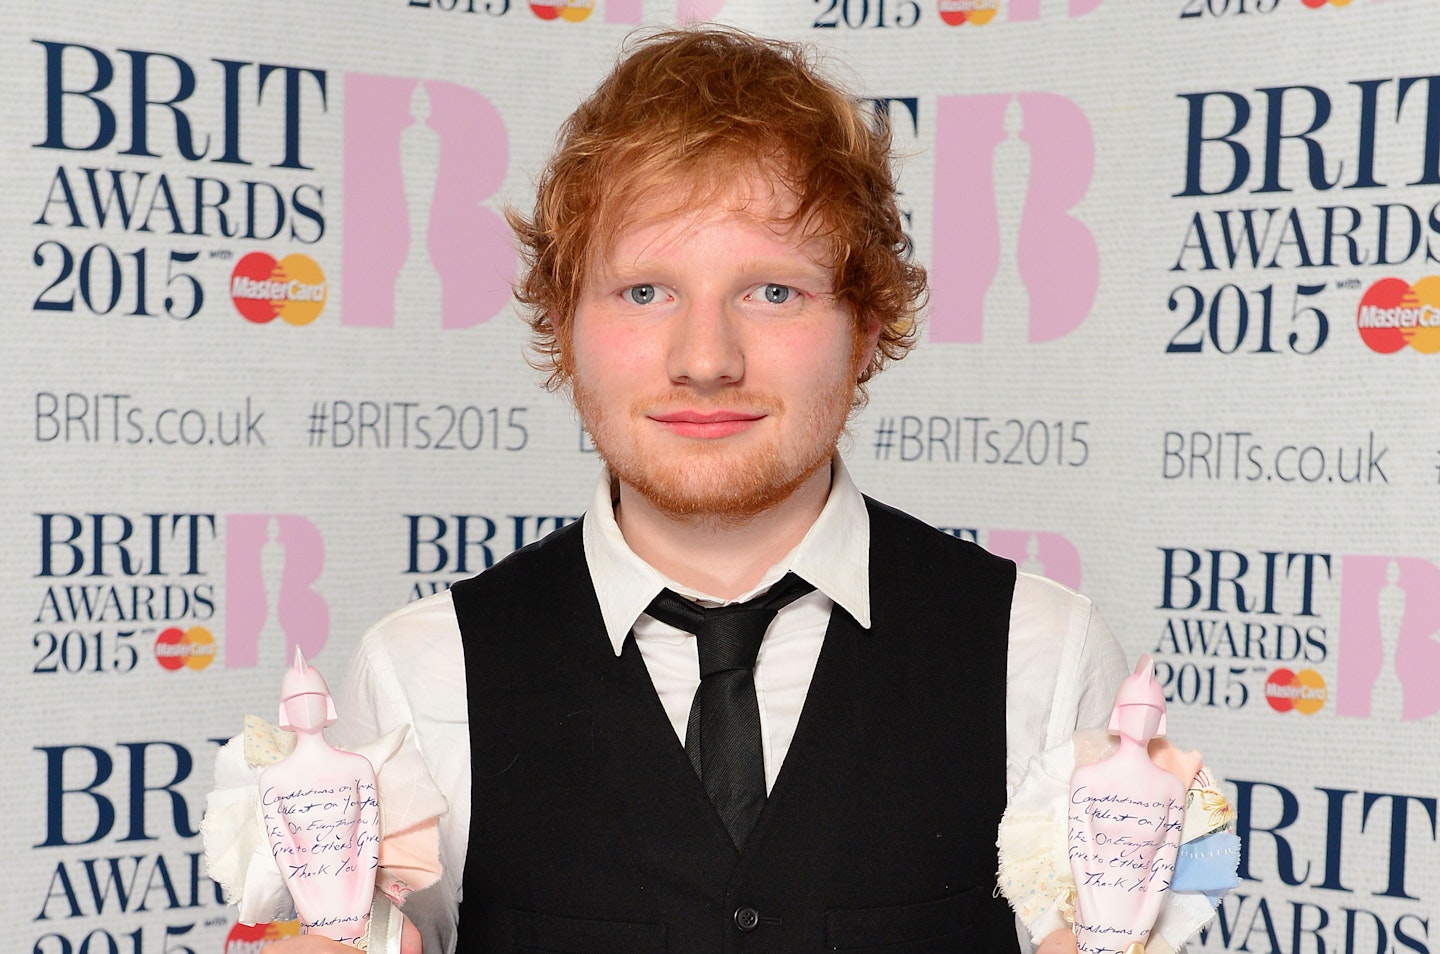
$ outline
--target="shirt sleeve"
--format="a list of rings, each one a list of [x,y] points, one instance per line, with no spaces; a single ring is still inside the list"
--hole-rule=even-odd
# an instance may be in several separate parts
[[[1076,654],[1077,658],[1072,684],[1076,697],[1073,718],[1067,717],[1052,721],[1052,735],[1048,742],[1053,745],[1070,736],[1076,729],[1106,726],[1108,722],[1117,691],[1130,669],[1119,643],[1093,604],[1085,599],[1086,611]],[[1066,679],[1062,670],[1061,679]]]
[[[1076,729],[1105,726],[1117,688],[1128,671],[1122,649],[1090,600],[1058,583],[1023,572],[1018,574],[1012,604],[1007,676],[1007,792],[1012,795],[1033,757],[1069,739]]]
[[[461,884],[468,838],[470,790],[469,743],[463,649],[450,595],[442,593],[415,602],[375,624],[360,640],[343,682],[335,695],[340,721],[328,732],[333,741],[346,747],[360,744],[401,726],[409,729],[432,777],[449,803],[439,823],[442,872],[437,884],[409,896],[402,910],[420,931],[426,954],[451,954],[455,949]]]

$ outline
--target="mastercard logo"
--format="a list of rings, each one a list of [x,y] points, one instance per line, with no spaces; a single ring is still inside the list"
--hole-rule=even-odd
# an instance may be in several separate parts
[[[240,259],[231,274],[230,293],[236,309],[245,319],[258,324],[268,323],[277,318],[293,326],[307,325],[317,318],[324,306],[327,295],[327,286],[324,273],[312,258],[303,254],[290,254],[278,261],[264,252],[252,252]]]
[[[178,627],[167,628],[157,636],[154,646],[155,655],[161,667],[173,671],[185,668],[200,670],[209,666],[216,656],[216,644],[213,636],[205,627],[195,626],[183,630]]]
[[[1317,9],[1327,5],[1338,7],[1343,7],[1349,5],[1352,0],[1300,0],[1307,7],[1313,9]]]
[[[254,925],[235,924],[227,935],[221,954],[258,954],[265,945],[299,935],[299,921],[291,921],[265,923]]]
[[[1357,310],[1357,327],[1361,338],[1370,349],[1378,353],[1393,353],[1407,346],[1421,353],[1432,354],[1440,350],[1440,276],[1426,276],[1412,285],[1400,278],[1388,277],[1373,283],[1362,297]]]
[[[1306,669],[1296,672],[1281,667],[1270,674],[1265,684],[1265,698],[1273,710],[1280,712],[1297,711],[1311,716],[1322,708],[1328,696],[1328,690],[1322,676],[1312,669]]]
[[[998,12],[1001,0],[938,0],[938,14],[944,22],[952,26],[957,26],[968,23],[979,26],[990,22]]]
[[[562,3],[544,3],[530,2],[530,9],[535,16],[543,20],[552,20],[559,19],[570,22],[580,22],[589,17],[594,7],[594,0],[567,0]]]

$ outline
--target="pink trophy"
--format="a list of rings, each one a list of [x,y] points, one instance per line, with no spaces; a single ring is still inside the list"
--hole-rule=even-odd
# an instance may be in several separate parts
[[[376,775],[366,757],[334,748],[326,740],[322,730],[336,721],[336,711],[325,680],[296,650],[295,664],[282,679],[279,726],[296,732],[296,746],[287,756],[265,769],[260,778],[261,811],[271,850],[289,891],[304,933],[315,933],[359,947],[367,946],[381,837]]]
[[[1074,927],[1078,950],[1084,954],[1136,954],[1143,951],[1173,876],[1179,848],[1187,786],[1179,777],[1153,763],[1146,750],[1149,741],[1166,733],[1166,709],[1162,689],[1155,680],[1150,656],[1142,655],[1133,674],[1125,679],[1118,692],[1109,725],[1110,734],[1119,736],[1119,750],[1105,759],[1076,769],[1070,779],[1068,854],[1077,894]]]

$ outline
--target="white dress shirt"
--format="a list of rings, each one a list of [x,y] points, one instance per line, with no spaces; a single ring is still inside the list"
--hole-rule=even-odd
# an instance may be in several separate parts
[[[822,644],[832,607],[838,603],[864,628],[870,628],[869,521],[863,498],[837,457],[827,504],[802,541],[749,592],[727,602],[682,586],[645,563],[626,545],[613,515],[609,474],[601,474],[582,528],[584,551],[608,635],[618,656],[632,628],[642,658],[678,737],[683,741],[689,710],[699,679],[694,637],[643,614],[663,587],[716,605],[750,598],[792,571],[817,588],[780,611],[761,644],[755,670],[767,788],[772,785],[789,749]],[[470,749],[463,649],[450,594],[442,592],[415,602],[380,621],[363,636],[337,700],[342,719],[331,735],[340,744],[357,744],[403,724],[413,728],[419,748],[451,807],[441,821],[442,878],[439,884],[410,898],[405,909],[424,935],[427,954],[447,954],[454,949],[459,896],[469,829]],[[1006,686],[1007,793],[1013,793],[1031,758],[1068,738],[1075,729],[1105,725],[1117,687],[1128,671],[1119,645],[1087,599],[1050,580],[1019,573],[1011,607]]]

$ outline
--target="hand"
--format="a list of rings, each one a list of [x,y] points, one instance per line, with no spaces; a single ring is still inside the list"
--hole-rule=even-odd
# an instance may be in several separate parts
[[[1076,954],[1078,949],[1077,942],[1074,932],[1068,927],[1054,930],[1043,939],[1037,948],[1036,954]]]
[[[317,934],[303,934],[267,945],[261,949],[260,954],[357,954],[358,949]],[[417,928],[402,913],[401,954],[423,954],[421,937]]]
[[[303,934],[269,944],[261,948],[260,954],[358,954],[358,949],[318,934]]]

